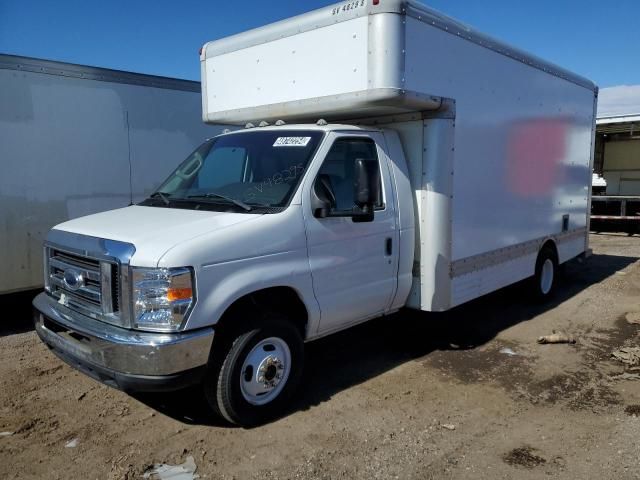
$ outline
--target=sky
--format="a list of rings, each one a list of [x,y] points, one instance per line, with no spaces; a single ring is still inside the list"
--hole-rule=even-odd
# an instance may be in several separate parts
[[[0,0],[0,53],[13,54],[185,79],[200,80],[198,49],[206,42],[335,3],[321,0],[229,1],[159,0]],[[470,25],[483,32],[589,78],[602,87],[626,84],[640,84],[640,0],[453,0],[431,0],[424,3]]]

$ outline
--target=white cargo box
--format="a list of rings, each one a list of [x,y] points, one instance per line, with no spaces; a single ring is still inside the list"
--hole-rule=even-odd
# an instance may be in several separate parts
[[[201,54],[201,71],[203,91],[203,121],[210,123],[240,124],[265,120],[309,121],[322,117],[332,120],[437,109],[444,91],[424,91],[429,79],[410,80],[418,74],[433,77],[435,82],[459,82],[451,74],[475,75],[472,64],[474,59],[459,57],[451,41],[475,44],[525,65],[529,65],[593,90],[592,82],[492,39],[414,1],[384,0],[375,5],[372,0],[355,0],[334,5],[204,45]],[[430,56],[443,54],[442,49],[451,49],[442,63],[430,61]],[[427,37],[417,31],[431,31]],[[495,71],[492,75],[503,75],[507,72]]]
[[[397,132],[409,167],[409,186],[414,191],[416,219],[414,285],[408,305],[426,310],[445,310],[534,274],[538,249],[548,240],[555,242],[560,263],[587,251],[591,178],[597,88],[591,81],[493,39],[414,1],[368,0],[341,3],[205,45],[201,55],[203,90],[203,115],[205,122],[239,124],[267,121],[314,122],[320,118],[337,123],[373,125]]]

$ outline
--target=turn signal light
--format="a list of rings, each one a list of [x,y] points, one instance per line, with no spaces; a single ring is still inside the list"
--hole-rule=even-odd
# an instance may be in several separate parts
[[[167,298],[169,302],[172,302],[180,300],[189,300],[193,297],[192,288],[169,288],[167,291]]]

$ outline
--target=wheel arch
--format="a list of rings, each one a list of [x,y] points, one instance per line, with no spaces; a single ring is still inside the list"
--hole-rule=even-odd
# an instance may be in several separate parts
[[[547,249],[551,250],[555,256],[556,265],[559,265],[559,254],[556,242],[553,238],[547,238],[541,243],[536,259],[536,265],[540,256],[541,252]]]
[[[255,310],[260,309],[265,312],[273,312],[281,314],[297,328],[302,338],[306,338],[310,324],[310,313],[299,293],[293,287],[283,285],[264,288],[244,294],[232,301],[215,324],[216,331],[224,332],[230,330],[234,330],[251,321],[255,321]]]

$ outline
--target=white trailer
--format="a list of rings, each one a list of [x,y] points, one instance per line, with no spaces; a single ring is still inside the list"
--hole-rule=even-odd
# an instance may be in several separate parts
[[[142,199],[155,189],[174,167],[176,158],[194,148],[206,138],[219,133],[221,129],[204,126],[200,120],[200,82],[188,81],[9,55],[0,55],[0,163],[3,167],[0,182],[0,294],[42,287],[42,243],[47,232],[53,225],[72,218],[128,205]]]
[[[531,296],[546,298],[553,293],[558,265],[589,251],[587,234],[597,88],[590,81],[503,44],[413,1],[356,1],[344,2],[203,46],[201,54],[203,120],[248,127],[212,139],[187,158],[152,196],[138,205],[58,224],[47,236],[46,291],[35,299],[37,333],[58,355],[93,376],[119,388],[161,390],[201,381],[212,410],[231,422],[249,426],[273,417],[286,403],[301,376],[304,343],[404,307],[440,312],[531,276]],[[99,282],[85,282],[103,272]]]

